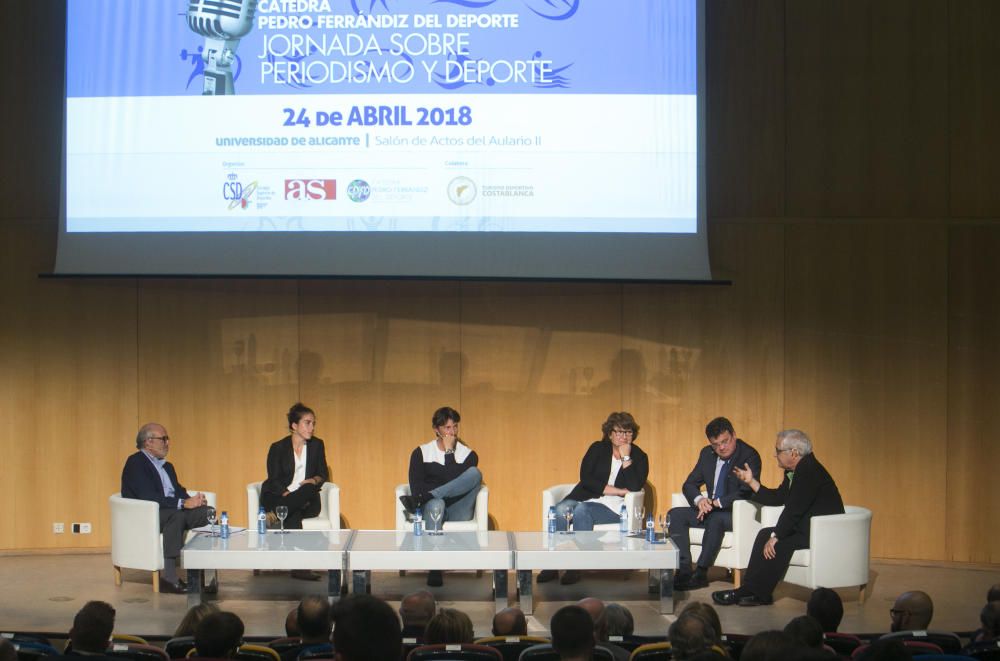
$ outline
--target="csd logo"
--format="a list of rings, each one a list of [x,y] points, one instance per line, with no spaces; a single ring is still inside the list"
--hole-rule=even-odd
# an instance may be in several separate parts
[[[330,179],[285,179],[285,200],[336,200],[336,180]]]
[[[240,181],[230,181],[223,184],[223,197],[227,200],[237,200],[242,198],[243,192],[243,187]]]

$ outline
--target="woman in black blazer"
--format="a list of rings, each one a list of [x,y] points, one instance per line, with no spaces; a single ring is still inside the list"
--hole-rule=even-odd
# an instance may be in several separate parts
[[[313,436],[316,422],[315,412],[301,403],[295,403],[288,412],[287,417],[291,434],[271,445],[267,457],[267,478],[261,487],[261,504],[269,515],[280,505],[288,507],[288,515],[284,524],[285,528],[302,529],[302,519],[317,516],[321,510],[321,487],[329,478],[323,440]]]

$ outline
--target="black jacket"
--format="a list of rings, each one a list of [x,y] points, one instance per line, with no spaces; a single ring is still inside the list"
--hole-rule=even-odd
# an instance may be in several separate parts
[[[754,501],[767,506],[785,506],[774,529],[777,538],[781,540],[792,538],[804,548],[809,545],[810,521],[813,516],[845,513],[844,506],[838,489],[833,479],[823,465],[811,453],[802,457],[794,472],[794,478],[790,479],[787,471],[780,486],[776,489],[769,489],[762,485],[753,497]]]
[[[284,493],[294,476],[295,464],[291,436],[287,436],[270,446],[267,458],[267,477],[262,486],[262,493],[268,493],[280,496]],[[328,470],[324,444],[321,439],[314,437],[306,442],[307,457],[305,475],[306,480],[319,475],[322,479],[318,487],[329,480]]]
[[[747,500],[753,495],[752,489],[741,481],[731,470],[735,467],[741,468],[748,463],[755,478],[759,480],[762,463],[760,455],[753,447],[738,438],[736,448],[725,469],[725,483],[721,503],[723,511],[731,509],[733,501],[738,499]],[[700,487],[705,484],[709,497],[713,495],[717,456],[710,445],[706,445],[701,451],[696,465],[683,484],[682,491],[689,504],[693,507],[695,498],[701,493]]]
[[[610,474],[613,454],[613,446],[611,441],[600,440],[591,444],[582,460],[580,468],[580,481],[568,495],[567,498],[581,502],[602,496]],[[631,464],[619,471],[614,486],[632,491],[638,491],[643,489],[648,476],[648,456],[637,445],[631,444]]]

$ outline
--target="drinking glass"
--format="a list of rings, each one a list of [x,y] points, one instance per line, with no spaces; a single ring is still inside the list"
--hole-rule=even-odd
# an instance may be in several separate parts
[[[284,521],[288,515],[288,507],[283,505],[278,505],[275,509],[276,516],[278,517],[280,524],[280,529],[279,534],[285,534],[286,532],[283,527]]]
[[[669,534],[669,528],[670,520],[669,513],[664,512],[658,515],[658,521],[663,532],[664,541],[668,538]]]
[[[428,509],[428,516],[432,524],[432,529],[427,533],[430,535],[443,535],[442,525],[442,521],[444,514],[444,508],[430,507]]]
[[[217,514],[216,510],[213,506],[208,506],[206,512],[207,520],[210,526],[210,531],[209,536],[213,537],[217,536],[215,529],[215,525]]]
[[[573,516],[573,509],[567,509],[565,513],[565,519],[566,525],[565,534],[573,534],[572,526]]]
[[[645,523],[645,512],[644,507],[635,507],[633,511],[634,524],[631,529],[634,531],[639,531],[641,534],[644,529]]]

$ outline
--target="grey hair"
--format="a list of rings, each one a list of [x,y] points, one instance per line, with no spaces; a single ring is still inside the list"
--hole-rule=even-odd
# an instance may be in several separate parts
[[[630,611],[625,607],[616,603],[611,603],[606,606],[604,613],[608,636],[631,636],[634,631],[634,620]]]
[[[136,445],[137,449],[141,449],[144,447],[145,441],[154,435],[153,428],[159,426],[157,423],[147,423],[141,427],[136,436]]]
[[[788,450],[796,450],[800,456],[805,456],[812,453],[812,445],[811,441],[806,433],[797,429],[788,429],[779,432],[776,437],[780,440],[781,449]]]

